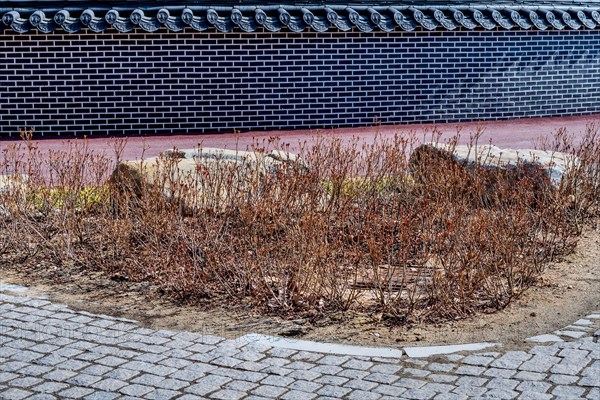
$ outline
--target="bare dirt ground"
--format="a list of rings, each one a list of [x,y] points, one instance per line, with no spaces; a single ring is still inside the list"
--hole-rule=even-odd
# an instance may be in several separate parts
[[[369,315],[349,313],[330,316],[314,324],[303,320],[286,321],[276,317],[256,315],[243,308],[204,310],[200,307],[174,303],[160,295],[154,287],[141,283],[119,282],[101,273],[71,269],[63,270],[40,264],[36,267],[26,268],[20,265],[0,265],[0,281],[28,286],[33,295],[45,297],[77,309],[135,319],[148,328],[194,331],[233,338],[248,333],[279,334],[312,340],[360,345],[397,347],[408,345],[444,344],[475,342],[501,342],[507,348],[519,348],[527,337],[553,331],[569,324],[580,317],[600,310],[600,221],[595,226],[586,228],[576,251],[565,259],[550,265],[538,283],[505,309],[491,314],[480,314],[469,319],[437,324],[419,324],[411,326],[391,327]]]

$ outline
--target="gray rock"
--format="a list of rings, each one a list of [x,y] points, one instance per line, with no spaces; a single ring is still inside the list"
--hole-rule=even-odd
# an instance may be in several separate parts
[[[173,149],[165,150],[161,155],[140,160],[126,161],[118,165],[113,172],[110,179],[113,194],[120,193],[127,193],[139,198],[144,194],[144,189],[159,184],[166,198],[173,199],[181,198],[179,191],[179,184],[190,188],[199,194],[192,204],[185,204],[189,207],[194,208],[203,205],[208,198],[212,206],[215,200],[219,203],[223,203],[231,193],[227,193],[228,188],[222,188],[220,193],[209,193],[202,177],[217,172],[234,173],[237,185],[234,189],[240,193],[244,193],[256,188],[255,184],[260,177],[293,168],[298,168],[302,171],[306,171],[308,167],[297,155],[278,150],[267,152],[256,152],[213,148]]]
[[[0,175],[0,194],[8,193],[14,190],[24,189],[29,181],[29,176],[25,174],[19,174],[17,175]]]
[[[420,148],[431,149],[435,149],[446,154],[452,155],[455,160],[471,167],[477,164],[485,168],[496,169],[496,168],[509,169],[519,166],[530,166],[539,168],[545,172],[550,179],[553,185],[558,186],[565,177],[570,168],[579,165],[579,159],[575,156],[571,154],[541,150],[531,149],[504,149],[491,145],[479,145],[475,146],[465,145],[458,145],[454,146],[441,143],[428,143],[414,150],[418,152]]]

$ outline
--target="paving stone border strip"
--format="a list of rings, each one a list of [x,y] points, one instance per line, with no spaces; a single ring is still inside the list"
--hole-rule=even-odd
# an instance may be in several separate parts
[[[0,292],[0,399],[313,399],[423,399],[520,398],[526,399],[576,398],[594,400],[600,399],[600,319],[596,313],[577,321],[555,334],[560,340],[548,345],[533,345],[528,351],[502,351],[502,347],[494,347],[492,351],[480,351],[427,358],[389,357],[325,353],[323,347],[291,349],[247,335],[233,340],[197,333],[147,329],[132,320],[76,311],[47,300]],[[568,332],[583,332],[579,336]]]

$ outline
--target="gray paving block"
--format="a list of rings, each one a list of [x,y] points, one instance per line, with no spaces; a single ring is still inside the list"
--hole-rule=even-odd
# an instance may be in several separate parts
[[[596,387],[596,388],[600,387],[600,376],[584,376],[584,377],[580,379],[578,383],[580,386],[589,387]]]
[[[288,373],[287,376],[295,379],[302,380],[312,381],[322,376],[323,375],[317,372],[304,370],[292,370],[292,372]]]
[[[246,371],[228,368],[219,368],[211,372],[211,374],[223,376],[228,377],[234,379],[253,382],[257,382],[265,378],[268,374],[249,371]]]
[[[551,390],[551,394],[555,396],[560,399],[568,399],[581,398],[584,392],[585,392],[585,388],[581,387],[573,386],[567,386],[559,385]]]
[[[290,357],[297,353],[297,351],[295,350],[283,348],[279,348],[275,347],[267,351],[268,354],[272,356],[277,358],[281,358],[285,359]]]
[[[193,362],[183,359],[170,357],[160,361],[159,364],[169,367],[180,369],[192,364]]]
[[[455,386],[450,384],[436,383],[427,383],[420,389],[427,392],[429,392],[444,393],[451,392],[454,388],[455,390]]]
[[[286,387],[292,383],[295,379],[289,377],[281,376],[274,376],[270,375],[272,376],[268,376],[261,381],[261,385],[269,385],[282,387]]]
[[[316,365],[316,364],[304,362],[302,361],[295,361],[286,365],[286,368],[294,370],[308,370],[313,369]]]
[[[278,398],[289,389],[282,387],[262,384],[250,392],[256,396],[260,396],[268,398]]]
[[[121,396],[119,395],[121,394],[102,391],[94,391],[93,393],[84,397],[84,400],[113,400],[118,397]]]
[[[55,396],[50,394],[42,393],[37,393],[39,394],[35,394],[30,397],[26,398],[29,400],[55,400],[59,399]]]
[[[137,361],[142,361],[148,363],[155,364],[160,362],[166,359],[168,357],[166,356],[161,354],[149,353],[143,353],[136,356],[135,356],[134,360]],[[130,359],[131,357],[120,354],[119,356],[123,358],[127,358]]]
[[[326,355],[316,361],[317,363],[325,365],[334,365],[338,366],[341,365],[350,360],[350,357],[346,356],[342,356]]]
[[[490,380],[486,386],[489,389],[499,389],[508,391],[512,391],[515,387],[521,383],[522,382],[514,379],[499,378],[495,378]]]
[[[395,375],[390,374],[378,373],[371,373],[364,378],[364,380],[377,382],[380,383],[389,384],[393,383],[399,379],[399,377]]]
[[[126,395],[138,397],[141,397],[145,395],[154,390],[154,388],[150,386],[137,384],[131,384],[125,386],[118,390],[122,393]]]
[[[443,394],[439,394],[434,397],[434,400],[467,400],[469,396],[459,394],[449,393],[441,393]]]
[[[294,356],[289,357],[291,360],[298,361],[316,362],[318,360],[324,357],[324,354],[314,352],[304,351],[300,351],[293,355]]]
[[[20,400],[25,399],[33,394],[32,393],[32,392],[26,390],[14,388],[10,388],[2,392],[0,392],[0,398],[1,398],[5,400]]]
[[[259,362],[244,361],[237,365],[236,364],[236,368],[255,372],[261,371],[267,368],[271,367],[271,365],[265,363]]]
[[[476,377],[467,376],[463,376],[458,379],[456,383],[457,386],[461,386],[480,387],[486,385],[489,379]]]
[[[403,368],[401,365],[395,364],[375,364],[375,365],[371,367],[369,371],[372,373],[390,374],[392,375],[397,373]]]
[[[37,352],[25,350],[21,350],[11,356],[10,355],[10,359],[15,361],[30,362],[41,358],[45,356],[45,354]]]
[[[263,353],[258,352],[254,351],[243,351],[236,355],[236,358],[240,359],[244,361],[251,361],[255,362],[265,358],[265,354]]]
[[[173,399],[181,395],[182,394],[178,391],[169,390],[165,389],[156,389],[144,396],[144,399],[153,400],[168,400]]]
[[[516,370],[499,368],[487,368],[483,374],[483,376],[488,377],[505,378],[509,378],[515,375],[517,372]]]
[[[349,378],[331,375],[324,375],[320,377],[315,379],[314,382],[317,383],[326,385],[341,386],[345,383],[349,381]]]
[[[362,391],[369,391],[378,386],[378,383],[370,381],[367,381],[358,379],[356,380],[351,380],[345,383],[343,386],[348,388],[355,389]]]
[[[121,388],[127,386],[128,384],[127,382],[111,378],[105,378],[100,381],[95,383],[91,385],[93,388],[108,392],[113,391],[117,391]]]
[[[0,383],[8,382],[8,381],[12,380],[21,376],[21,375],[11,372],[0,372]]]
[[[283,400],[310,400],[316,397],[317,397],[317,395],[313,393],[302,392],[300,391],[290,390],[282,395],[281,398]]]
[[[513,379],[516,379],[526,381],[542,381],[546,379],[547,375],[547,374],[540,373],[527,371],[519,371],[514,377],[513,375]]]
[[[248,392],[260,385],[257,383],[250,382],[246,381],[234,380],[225,385],[224,388],[243,392]]]
[[[556,385],[569,385],[575,383],[578,379],[579,381],[579,376],[569,375],[555,374],[551,374],[547,377],[548,381]]]
[[[498,389],[491,389],[483,395],[482,399],[506,399],[506,400],[518,398],[516,397],[519,396],[519,392],[513,391],[514,390]]]
[[[46,381],[36,386],[31,388],[31,390],[35,392],[46,393],[55,393],[65,389],[71,386],[67,384],[62,382],[58,382]]]
[[[377,386],[371,391],[380,394],[384,396],[390,396],[398,398],[398,396],[404,392],[408,389],[397,386],[391,385],[381,384]]]
[[[454,373],[458,375],[480,376],[484,373],[486,369],[484,367],[465,365],[461,365],[456,369]]]
[[[111,370],[104,374],[105,378],[106,377],[123,381],[128,381],[137,376],[145,372],[139,371],[135,371],[130,369],[118,367]]]
[[[214,375],[209,375],[200,379],[193,385],[185,389],[186,392],[193,394],[202,396],[220,389],[224,385],[233,379],[227,377]]]
[[[332,365],[319,365],[309,370],[320,374],[336,375],[343,370],[343,368],[338,366]]]
[[[354,369],[366,371],[374,365],[372,362],[359,360],[355,359],[350,359],[350,360],[346,362],[341,366],[344,368]],[[381,371],[373,371],[376,372],[383,372]]]
[[[422,388],[420,389],[409,389],[402,394],[402,397],[408,399],[423,400],[427,400],[432,399],[438,394],[436,393],[437,392],[424,390]]]
[[[418,389],[425,385],[426,381],[409,378],[400,378],[399,380],[394,383],[394,385],[403,387],[409,389]]]
[[[69,399],[79,399],[83,398],[88,395],[92,394],[94,391],[93,389],[82,387],[71,387],[61,391],[56,394],[60,397],[58,398]]]
[[[157,387],[160,382],[166,380],[163,377],[147,373],[144,373],[131,380],[131,383],[150,386]]]
[[[113,370],[113,368],[97,364],[94,364],[80,371],[82,373],[93,375],[100,376],[104,375]]]
[[[313,382],[301,380],[296,380],[288,386],[288,389],[295,390],[303,392],[314,392],[323,386],[323,385]]]
[[[443,363],[434,362],[427,364],[425,368],[431,371],[436,372],[448,372],[455,368],[457,364]]]
[[[88,386],[99,381],[101,378],[100,376],[82,373],[80,373],[66,380],[67,383],[78,386]]]
[[[325,396],[335,398],[341,398],[343,397],[353,389],[338,386],[326,385],[319,389],[316,393],[320,396]]]
[[[368,371],[357,370],[353,369],[346,369],[336,374],[339,376],[351,379],[363,379],[364,377],[369,375]]]
[[[224,389],[218,391],[214,393],[209,396],[211,399],[228,400],[237,400],[241,399],[246,396],[246,393],[244,392],[228,389]]]
[[[77,375],[77,372],[67,370],[59,369],[53,369],[53,370],[42,376],[42,378],[46,380],[50,380],[59,382],[63,382],[67,380],[72,377]]]
[[[519,397],[519,399],[530,400],[549,400],[554,399],[552,395],[547,393],[531,392],[522,392]]]
[[[537,381],[528,381],[522,382],[518,385],[517,384],[516,390],[522,392],[526,392],[545,393],[551,388],[551,384],[545,382]]]
[[[204,372],[195,371],[193,370],[185,369],[183,370],[179,370],[169,376],[170,377],[175,379],[182,380],[187,382],[191,382],[196,380],[206,375]]]
[[[592,388],[591,388],[586,397],[588,399],[592,400],[596,400],[600,399],[600,388],[596,387]]]
[[[95,361],[98,363],[105,366],[114,367],[124,364],[128,361],[127,360],[119,357],[109,356],[103,358]]]
[[[376,400],[380,399],[383,395],[373,392],[371,392],[359,390],[353,390],[353,391],[345,397],[349,400]]]
[[[510,351],[490,363],[491,368],[492,367],[515,370],[526,361],[532,358],[532,354],[526,352],[520,351]]]
[[[483,397],[483,396],[487,391],[487,389],[483,387],[480,387],[464,385],[462,386],[457,386],[453,391],[453,393],[459,394],[466,395],[470,397],[478,398]]]
[[[461,362],[464,364],[478,366],[487,366],[494,361],[494,357],[483,356],[477,355],[470,355],[463,358]]]
[[[168,390],[179,391],[186,387],[190,385],[189,383],[183,380],[174,379],[170,378],[166,378],[153,385],[159,388]]]
[[[427,381],[437,383],[448,383],[455,382],[459,377],[455,375],[447,374],[431,374],[427,376]]]

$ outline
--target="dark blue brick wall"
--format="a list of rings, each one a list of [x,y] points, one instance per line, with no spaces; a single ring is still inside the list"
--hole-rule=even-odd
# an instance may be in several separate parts
[[[38,136],[83,134],[92,135],[193,133],[264,129],[289,129],[401,123],[462,121],[522,117],[584,114],[600,112],[600,31],[467,31],[401,32],[251,33],[183,32],[75,34],[18,34],[7,30],[0,34],[0,132],[3,137],[18,135],[19,128],[34,127]]]

